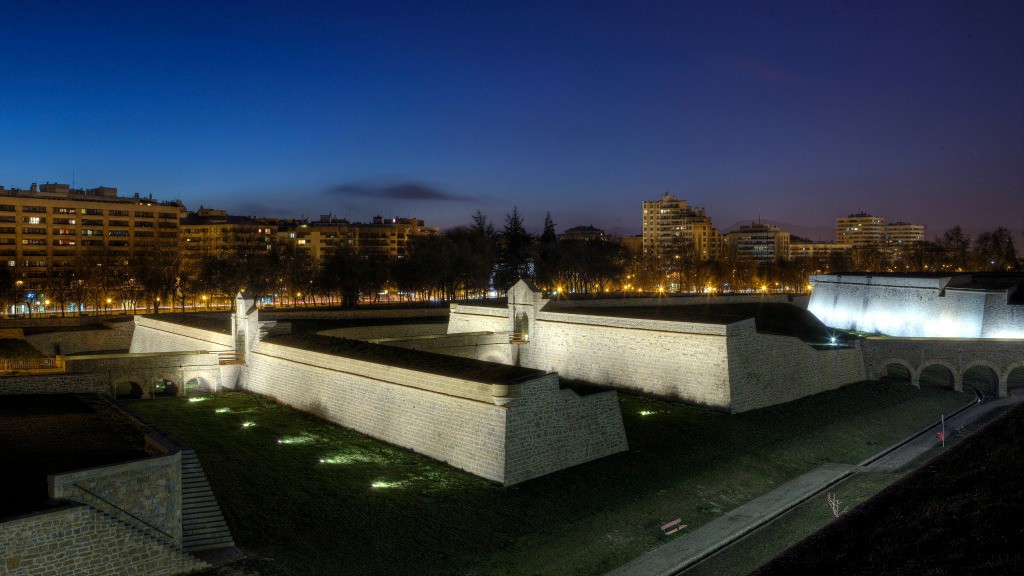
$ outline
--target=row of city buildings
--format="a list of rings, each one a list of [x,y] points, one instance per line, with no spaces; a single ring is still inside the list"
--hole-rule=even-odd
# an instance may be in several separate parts
[[[886,223],[884,218],[863,213],[836,218],[835,242],[817,242],[794,236],[776,226],[756,221],[740,226],[735,230],[720,234],[703,208],[688,206],[686,201],[665,193],[659,200],[643,201],[642,236],[627,239],[633,250],[655,258],[673,257],[691,255],[703,260],[717,258],[727,251],[732,251],[737,259],[761,262],[807,258],[829,257],[834,253],[869,247],[877,247],[891,260],[896,261],[904,257],[906,248],[924,240],[924,226],[902,222]]]
[[[15,268],[17,277],[28,279],[45,277],[50,270],[71,267],[78,252],[93,247],[104,247],[110,254],[128,256],[139,246],[175,245],[187,255],[195,256],[248,246],[290,245],[318,260],[340,245],[360,254],[403,257],[414,238],[440,235],[440,230],[414,218],[375,218],[370,223],[356,223],[323,215],[317,220],[242,217],[203,207],[191,213],[178,201],[158,201],[150,197],[119,197],[116,188],[75,189],[68,185],[47,183],[25,190],[0,188],[0,260]],[[836,242],[815,242],[798,238],[767,223],[753,222],[721,235],[703,209],[688,206],[686,202],[666,193],[659,200],[643,201],[642,235],[620,240],[635,253],[657,258],[688,254],[704,260],[718,258],[728,249],[739,259],[761,262],[828,256],[832,253],[867,246],[879,246],[894,260],[901,258],[905,247],[924,240],[924,226],[899,222],[888,224],[880,217],[862,213],[836,219]],[[576,226],[558,235],[561,240],[606,241],[605,232],[592,226]]]
[[[28,190],[0,188],[0,261],[14,269],[17,277],[29,282],[46,277],[49,272],[74,266],[76,257],[86,250],[102,247],[107,254],[128,259],[139,248],[174,247],[187,256],[199,257],[205,254],[245,247],[267,247],[275,241],[306,252],[314,259],[319,259],[337,246],[344,246],[362,254],[402,257],[414,237],[440,235],[440,229],[424,225],[423,220],[375,217],[371,223],[354,223],[324,215],[315,221],[233,216],[223,211],[204,208],[189,213],[180,201],[157,201],[151,197],[119,197],[116,188],[74,189],[69,184],[48,184],[32,185]]]

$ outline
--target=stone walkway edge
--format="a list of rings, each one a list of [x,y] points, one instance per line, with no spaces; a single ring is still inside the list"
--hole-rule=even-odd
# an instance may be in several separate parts
[[[724,515],[609,572],[604,576],[667,576],[680,573],[744,537],[826,490],[846,480],[857,471],[883,458],[935,429],[939,424],[933,423],[873,455],[856,465],[832,463],[822,465],[735,509]],[[949,420],[976,405],[977,401],[970,401],[945,417]]]

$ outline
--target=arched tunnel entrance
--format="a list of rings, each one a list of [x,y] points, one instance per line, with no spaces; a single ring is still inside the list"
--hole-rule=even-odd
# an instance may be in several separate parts
[[[991,398],[998,397],[999,393],[999,378],[997,372],[987,365],[975,365],[967,370],[963,376],[963,383],[966,391],[967,386],[974,388],[984,396]]]
[[[954,389],[956,380],[954,374],[947,366],[940,364],[931,364],[922,370],[920,376],[920,385],[922,389],[929,388]]]

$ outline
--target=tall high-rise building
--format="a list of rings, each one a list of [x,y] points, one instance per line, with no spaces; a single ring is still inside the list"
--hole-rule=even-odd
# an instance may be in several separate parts
[[[686,202],[666,193],[658,200],[644,201],[642,218],[643,250],[644,255],[659,258],[678,255],[690,250],[701,259],[708,259],[716,257],[720,244],[720,239],[717,231],[703,209],[697,209],[687,206]]]

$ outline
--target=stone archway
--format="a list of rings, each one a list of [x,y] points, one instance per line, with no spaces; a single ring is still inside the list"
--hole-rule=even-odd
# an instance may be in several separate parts
[[[180,395],[181,388],[171,379],[164,377],[158,377],[152,382],[150,390],[152,397],[175,397]]]
[[[141,384],[137,381],[133,379],[131,380],[122,380],[113,386],[116,398],[139,399],[146,397],[146,392]]]
[[[1000,371],[998,367],[989,362],[981,360],[976,360],[969,364],[967,368],[962,375],[962,381],[964,386],[969,386],[975,389],[984,396],[989,397],[1000,397],[1005,396],[1005,382],[1000,382]]]
[[[914,381],[914,368],[910,363],[902,359],[896,358],[888,358],[879,363],[876,374],[874,375],[877,380],[891,382],[900,382],[915,385],[920,385]]]
[[[205,393],[213,392],[214,389],[210,382],[205,378],[201,376],[195,376],[186,380],[184,388],[184,395],[188,396]]]
[[[1020,362],[1009,366],[1000,380],[1002,391],[1007,395],[1012,394],[1014,390],[1021,390],[1017,393],[1024,393],[1024,362]]]
[[[947,362],[936,360],[922,362],[922,366],[916,375],[916,379],[922,389],[929,388],[938,388],[951,389],[955,391],[962,391],[962,383],[959,371]]]

